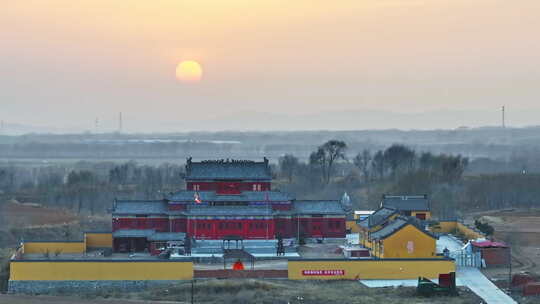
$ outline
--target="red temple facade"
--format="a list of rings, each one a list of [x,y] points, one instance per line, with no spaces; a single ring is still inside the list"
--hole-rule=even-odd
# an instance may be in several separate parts
[[[174,241],[182,241],[186,236],[198,239],[219,239],[233,235],[245,239],[274,239],[280,236],[284,238],[344,238],[346,233],[345,220],[346,212],[339,200],[297,200],[289,194],[271,189],[271,171],[266,157],[263,162],[231,160],[223,160],[195,162],[188,158],[186,165],[186,189],[170,195],[161,200],[116,200],[112,210],[114,247],[115,251],[139,251],[153,248],[159,243]]]

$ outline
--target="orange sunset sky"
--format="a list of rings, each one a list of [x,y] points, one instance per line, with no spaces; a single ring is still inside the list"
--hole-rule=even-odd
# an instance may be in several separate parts
[[[503,104],[517,112],[538,113],[533,116],[523,116],[521,124],[534,124],[540,110],[540,0],[377,0],[333,1],[305,0],[288,1],[156,0],[25,0],[4,2],[0,11],[0,118],[7,122],[36,125],[60,125],[90,128],[96,117],[112,128],[117,113],[122,111],[131,129],[148,131],[173,130],[159,123],[183,120],[208,120],[227,115],[240,119],[252,112],[291,115],[305,115],[329,112],[375,110],[407,113],[430,111],[496,111]],[[198,83],[180,83],[175,75],[177,64],[184,60],[196,60],[203,68],[203,76]],[[255,122],[249,129],[260,128]],[[199,124],[192,129],[206,129]],[[441,127],[434,124],[425,127]]]

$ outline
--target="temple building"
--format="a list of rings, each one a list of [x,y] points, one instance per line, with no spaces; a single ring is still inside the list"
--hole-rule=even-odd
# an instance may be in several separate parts
[[[301,238],[345,238],[346,230],[345,222],[346,214],[342,200],[296,200],[293,195],[271,189],[272,178],[268,158],[260,162],[241,160],[213,160],[196,162],[188,157],[185,172],[186,190],[171,193],[161,200],[115,200],[112,210],[114,251],[136,251],[151,250],[162,245],[166,242],[181,242],[186,236],[190,238],[216,240],[233,236],[248,240],[252,239]]]

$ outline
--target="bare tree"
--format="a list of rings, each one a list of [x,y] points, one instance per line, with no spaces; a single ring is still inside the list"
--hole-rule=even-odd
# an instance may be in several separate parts
[[[358,167],[364,177],[365,184],[369,184],[370,176],[370,167],[372,159],[371,152],[368,150],[363,150],[361,153],[357,154],[353,160],[354,163],[356,167]]]
[[[405,168],[409,173],[414,167],[415,151],[403,145],[394,144],[388,148],[384,152],[384,159],[388,164],[392,172],[392,176],[395,178],[397,176],[399,168]]]
[[[384,177],[385,167],[386,169],[384,154],[383,152],[379,150],[373,157],[372,160],[371,164],[373,171],[377,173],[379,179],[381,179]]]
[[[313,165],[318,166],[321,170],[324,184],[328,184],[330,181],[332,172],[335,162],[346,159],[345,153],[347,146],[345,142],[336,140],[331,140],[318,147],[317,151],[313,152],[310,156],[310,164]]]
[[[297,171],[299,166],[299,162],[298,158],[297,158],[291,154],[285,154],[285,155],[279,158],[279,163],[281,174],[287,178],[290,184],[292,181],[294,176],[296,171]]]

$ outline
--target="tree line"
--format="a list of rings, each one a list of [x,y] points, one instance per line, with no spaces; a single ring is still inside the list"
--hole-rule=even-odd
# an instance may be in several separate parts
[[[442,217],[456,216],[456,211],[494,209],[512,207],[537,207],[540,194],[540,174],[531,173],[525,170],[508,173],[478,174],[470,170],[478,162],[459,155],[439,154],[415,150],[405,145],[395,144],[382,149],[355,148],[354,152],[344,140],[328,140],[317,147],[306,157],[299,157],[292,154],[284,154],[272,168],[274,179],[273,188],[292,193],[299,199],[338,199],[347,191],[355,209],[376,209],[383,194],[407,195],[428,194],[432,199],[434,211]],[[156,166],[139,164],[134,161],[120,163],[110,162],[90,162],[86,161],[70,165],[50,165],[34,166],[0,165],[0,203],[10,198],[69,209],[76,213],[101,214],[106,213],[115,198],[130,199],[161,199],[167,194],[183,188],[184,164],[166,163]]]

